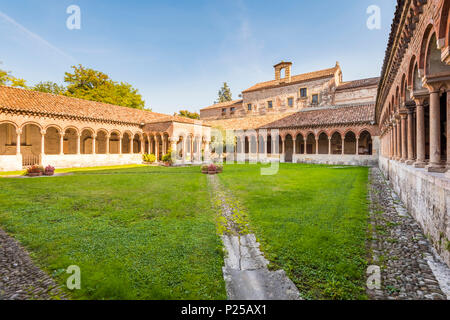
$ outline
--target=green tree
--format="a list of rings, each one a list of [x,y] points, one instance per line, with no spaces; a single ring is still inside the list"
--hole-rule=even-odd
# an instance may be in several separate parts
[[[10,86],[14,87],[18,87],[27,88],[25,79],[17,78],[11,75],[11,72],[0,69],[0,85]],[[1,61],[0,63],[1,65]]]
[[[174,114],[176,115],[192,119],[200,119],[200,115],[199,114],[195,112],[193,113],[187,110],[180,110],[178,114]]]
[[[225,82],[224,81],[223,87],[219,90],[218,95],[218,100],[214,103],[220,103],[230,101],[232,101],[232,94],[230,89],[227,83]]]
[[[45,82],[40,82],[33,87],[32,86],[32,90],[42,92],[60,95],[65,93],[66,89],[65,87],[56,83],[49,81]]]
[[[98,71],[78,65],[79,66],[73,66],[73,73],[66,72],[64,80],[67,84],[66,96],[101,102],[139,109],[144,109],[145,103],[137,89],[133,88],[130,84],[122,82],[118,83],[109,78],[109,76],[99,71]]]

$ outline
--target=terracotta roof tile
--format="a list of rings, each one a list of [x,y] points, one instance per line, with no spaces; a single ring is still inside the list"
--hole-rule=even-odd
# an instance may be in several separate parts
[[[351,89],[363,87],[376,86],[378,85],[380,78],[381,77],[372,77],[374,78],[361,79],[353,81],[345,82],[341,83],[336,89],[337,91]]]
[[[352,124],[365,123],[369,123],[375,121],[375,108],[374,104],[368,104],[366,105],[354,105],[334,107],[317,108],[316,110],[305,109],[292,115],[267,124],[262,128],[287,128],[327,126]]]
[[[153,112],[108,104],[63,96],[15,88],[4,86],[0,86],[0,112],[21,112],[51,116],[55,116],[102,121],[129,123],[135,124],[172,121],[186,123],[194,123],[193,120],[181,117],[162,114]]]
[[[205,120],[205,123],[213,127],[216,127],[224,129],[235,130],[249,130],[256,129],[280,119],[289,115],[285,114],[269,114],[271,115],[255,116],[251,116],[243,118],[236,118],[216,120]]]
[[[210,106],[203,108],[200,110],[205,110],[218,108],[222,108],[231,106],[236,104],[242,104],[243,100],[241,98],[240,100],[236,100],[230,101],[214,104]]]
[[[336,67],[331,68],[303,74],[297,75],[291,77],[291,81],[288,83],[280,83],[280,81],[274,80],[259,83],[243,91],[243,93],[248,92],[277,87],[282,86],[291,85],[293,84],[325,77],[330,77],[334,76],[337,70],[339,70],[339,66],[334,66]]]

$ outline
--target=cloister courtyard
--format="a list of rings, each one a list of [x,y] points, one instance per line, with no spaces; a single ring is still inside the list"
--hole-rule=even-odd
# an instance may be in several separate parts
[[[9,297],[1,289],[13,285],[22,285],[20,299],[39,299],[51,292],[47,298],[68,299],[228,299],[223,273],[224,259],[229,253],[225,250],[221,237],[224,232],[222,216],[216,202],[215,193],[209,182],[210,176],[201,174],[199,166],[176,167],[136,166],[58,170],[68,175],[45,178],[12,178],[16,173],[4,173],[0,181],[0,227],[11,237],[20,242],[36,267],[44,271],[48,279],[45,286],[36,278],[26,287],[22,284],[0,283],[0,297]],[[245,224],[245,232],[254,234],[269,265],[269,270],[284,270],[299,292],[302,299],[374,299],[378,293],[367,291],[367,268],[371,263],[373,249],[370,245],[375,233],[384,242],[399,224],[383,220],[384,226],[373,227],[373,217],[387,213],[375,200],[371,201],[370,172],[376,168],[282,163],[276,175],[263,176],[260,169],[269,165],[243,164],[227,164],[220,175],[214,176],[227,193],[233,196],[233,207],[239,208],[239,223]],[[68,275],[65,271],[70,264],[81,267],[81,290],[68,290],[66,286]],[[396,288],[387,285],[394,280],[387,277],[383,291],[388,295],[396,296],[405,293],[400,282]],[[383,264],[388,276],[389,262],[403,262],[401,254],[384,256]],[[417,262],[403,261],[410,269],[420,262],[419,253],[428,252],[429,248],[421,246],[417,251]],[[26,271],[23,263],[17,261],[17,270],[0,271],[16,275]],[[423,294],[444,298],[443,293],[427,287]],[[406,246],[425,241],[414,234]],[[437,283],[431,270],[418,270],[424,273]],[[2,251],[9,245],[2,244]],[[47,287],[52,282],[52,291]]]

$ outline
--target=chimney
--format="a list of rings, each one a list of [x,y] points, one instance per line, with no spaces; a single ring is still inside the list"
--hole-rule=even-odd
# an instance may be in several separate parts
[[[275,70],[275,80],[281,82],[290,82],[291,80],[291,69],[292,63],[290,62],[286,62],[282,61],[274,66]],[[281,78],[281,72],[284,68],[285,72],[285,77],[283,78]]]

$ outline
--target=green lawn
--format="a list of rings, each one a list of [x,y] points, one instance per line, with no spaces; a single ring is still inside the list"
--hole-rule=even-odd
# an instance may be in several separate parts
[[[251,228],[262,243],[263,249],[275,268],[283,268],[300,290],[303,297],[310,299],[365,299],[365,286],[366,250],[365,245],[368,210],[366,197],[367,191],[368,169],[355,167],[334,168],[327,166],[292,164],[281,164],[279,174],[271,176],[262,176],[258,165],[229,165],[224,167],[224,173],[220,175],[221,181],[230,189],[248,211]]]
[[[35,261],[57,279],[60,284],[64,284],[68,276],[63,270],[72,264],[81,267],[81,290],[72,293],[70,297],[78,299],[225,299],[226,295],[222,273],[223,257],[220,240],[216,232],[215,214],[211,208],[205,176],[199,173],[199,168],[172,168],[132,167],[125,169],[114,169],[98,171],[80,171],[71,176],[29,179],[10,179],[0,178],[0,225],[29,249]]]

